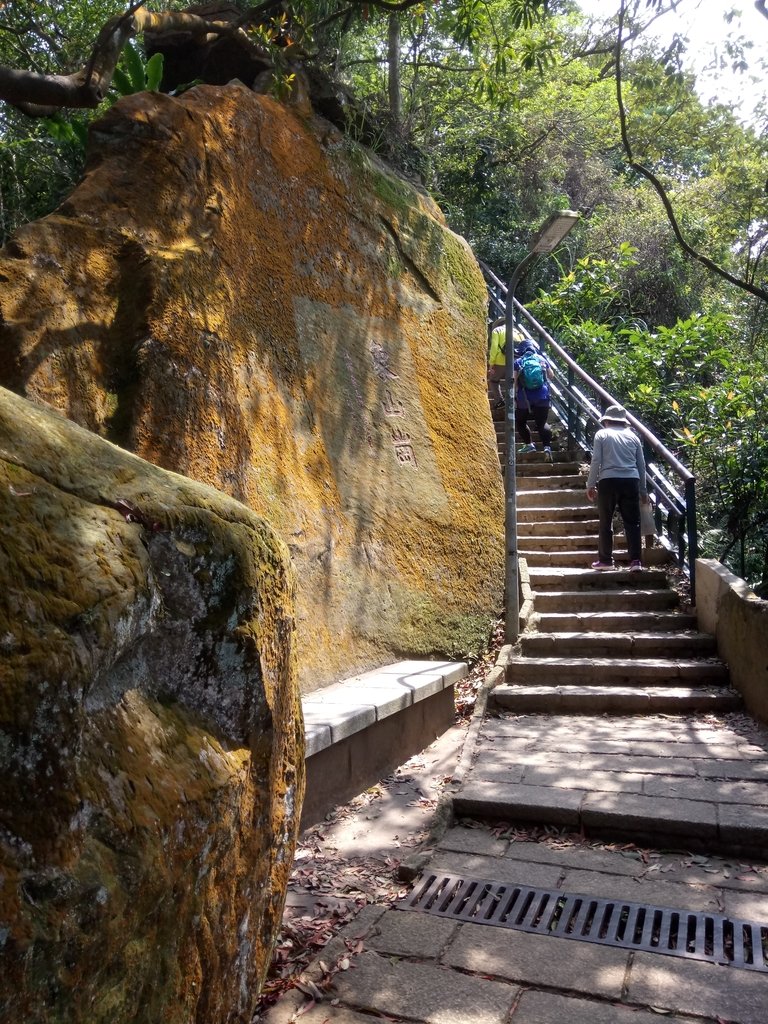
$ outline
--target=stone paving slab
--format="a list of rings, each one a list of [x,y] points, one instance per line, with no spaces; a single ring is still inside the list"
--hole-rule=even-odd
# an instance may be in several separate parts
[[[724,890],[724,905],[723,912],[729,916],[761,924],[768,926],[768,893],[752,892],[737,892]],[[768,1001],[767,1003],[766,1020],[768,1020]]]
[[[713,889],[726,909],[732,896],[734,901],[732,905],[762,907],[768,899],[768,865],[754,865],[749,862],[697,854],[664,854],[651,851],[600,848],[599,844],[585,842],[575,834],[553,846],[543,842],[504,839],[496,835],[488,828],[453,827],[447,830],[440,841],[437,852],[441,855],[446,851],[484,856],[491,877],[496,878],[494,864],[501,859],[559,866],[561,872],[582,869],[607,875],[616,875],[676,883]],[[744,910],[733,910],[737,916],[750,917]],[[768,916],[761,910],[755,920]]]
[[[460,926],[457,921],[420,913],[410,913],[387,911],[379,920],[375,929],[366,942],[367,947],[379,953],[392,956],[437,960],[442,951]]]
[[[705,761],[696,764],[695,769],[697,776],[704,778],[739,779],[768,782],[768,754],[765,760],[759,761]]]
[[[569,716],[534,715],[526,716],[506,715],[495,719],[486,719],[483,724],[484,729],[506,733],[518,733],[522,724],[528,735],[580,735],[594,737],[620,737],[624,739],[639,739],[643,738],[677,740],[682,736],[710,745],[730,742],[738,746],[753,747],[765,753],[765,748],[754,742],[750,737],[739,734],[726,723],[713,727],[707,719],[698,720],[685,716],[663,715],[641,719],[613,720],[586,716],[577,723]]]
[[[562,873],[572,869],[586,868],[598,872],[608,872],[613,875],[635,877],[641,875],[647,868],[637,853],[631,857],[618,852],[607,853],[590,847],[564,847],[553,849],[543,843],[531,842],[513,842],[504,854],[505,858],[514,861],[518,860],[557,865]]]
[[[558,888],[565,892],[602,898],[622,900],[637,903],[645,903],[676,909],[717,914],[722,912],[719,889],[696,886],[662,880],[621,876],[595,870],[569,869],[561,878]]]
[[[708,1017],[717,1017],[740,1024],[765,1024],[768,1019],[768,975],[720,967],[702,962],[639,952],[635,954],[630,972],[626,996],[628,1002],[665,1007],[678,1013],[697,1014]]]
[[[688,760],[672,757],[659,757],[643,756],[631,757],[620,754],[581,754],[578,759],[577,764],[580,771],[587,772],[606,770],[621,772],[636,773],[642,775],[659,774],[671,777],[679,776],[692,778],[697,776],[697,768]],[[551,754],[552,761],[574,764],[573,758],[563,751]]]
[[[768,787],[765,783],[741,781],[728,781],[716,779],[686,779],[682,780],[663,776],[644,778],[643,791],[647,796],[663,796],[693,800],[703,800],[726,804],[746,804],[764,806],[768,803]],[[603,788],[598,784],[595,788]]]
[[[525,821],[544,822],[560,825],[578,826],[580,819],[580,808],[587,791],[569,790],[558,790],[554,788],[518,785],[508,785],[502,786],[491,783],[469,781],[453,799],[454,812],[459,815],[469,815],[477,814],[487,817],[500,817],[506,820],[517,818]]]
[[[372,1012],[380,1009],[387,1014],[434,1024],[505,1024],[520,991],[517,985],[471,976],[436,965],[412,963],[379,956],[372,952],[364,952],[355,958],[354,968],[335,976],[334,992],[337,998],[356,1009]]]
[[[681,799],[669,799],[630,794],[588,793],[581,809],[580,821],[586,828],[603,829],[610,828],[625,834],[634,832],[657,833],[663,836],[674,835],[689,838],[717,840],[718,835],[717,810],[715,804]]]
[[[475,854],[465,854],[437,849],[430,863],[430,871],[504,883],[517,884],[540,888],[554,889],[561,888],[559,882],[563,872],[559,864],[545,864],[529,861],[483,857]]]
[[[462,925],[455,940],[443,955],[442,962],[466,971],[482,973],[526,985],[541,985],[611,999],[620,999],[630,954],[627,950],[486,926],[467,923]]]
[[[510,845],[509,840],[498,837],[485,827],[478,828],[464,827],[449,827],[440,839],[439,848],[443,850],[449,850],[461,853],[469,853],[489,857],[504,857],[508,852]],[[524,844],[533,846],[539,844]]]
[[[758,807],[726,804],[720,806],[718,810],[720,835],[724,842],[751,846],[768,853],[768,807]]]
[[[527,990],[522,993],[513,1014],[511,1024],[658,1024],[662,1021],[672,1024],[693,1024],[690,1017],[682,1017],[675,1015],[664,1015],[621,1005],[615,1002],[608,1003],[582,998],[573,998],[555,993],[537,990]]]
[[[687,843],[701,850],[708,841],[714,849],[740,856],[768,854],[768,734],[745,724],[742,716],[651,716],[641,719],[608,719],[598,716],[504,714],[486,717],[480,729],[472,763],[454,800],[455,813],[504,821],[533,822],[584,829],[588,835],[614,835],[647,843]]]
[[[584,790],[586,784],[593,790],[603,792],[614,792],[643,793],[646,779],[654,780],[658,777],[615,771],[596,771],[585,773],[578,768],[569,769],[566,765],[558,765],[550,768],[541,766],[531,767],[524,770],[522,781],[525,785],[544,786],[554,786],[560,788]],[[662,779],[662,787],[666,780]]]

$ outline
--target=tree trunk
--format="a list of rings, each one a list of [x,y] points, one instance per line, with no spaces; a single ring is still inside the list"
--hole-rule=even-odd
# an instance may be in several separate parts
[[[397,13],[391,13],[389,19],[388,42],[388,98],[391,118],[395,126],[399,126],[401,121],[400,57],[400,22]]]

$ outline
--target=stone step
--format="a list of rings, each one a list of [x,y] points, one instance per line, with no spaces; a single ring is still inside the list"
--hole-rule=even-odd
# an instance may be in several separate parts
[[[535,595],[535,612],[568,612],[575,614],[586,612],[661,611],[675,607],[679,603],[677,594],[669,590],[613,589],[549,591],[538,591]]]
[[[528,684],[534,680],[538,687],[556,687],[560,685],[587,685],[618,686],[649,685],[663,687],[679,685],[697,686],[726,686],[729,681],[728,669],[719,659],[627,657],[522,657],[512,659],[506,666],[505,677],[508,683]]]
[[[592,508],[594,513],[594,507],[587,502],[584,489],[567,488],[563,487],[550,490],[537,489],[531,490],[516,490],[517,510],[529,508],[542,508],[584,506]]]
[[[582,478],[571,474],[563,474],[558,466],[553,465],[549,467],[556,471],[548,475],[541,474],[519,475],[516,479],[517,494],[532,491],[539,492],[543,490],[565,490],[577,492],[583,499],[585,487],[579,483]]]
[[[639,715],[660,713],[675,714],[698,712],[721,713],[740,710],[743,705],[740,695],[730,688],[698,687],[687,686],[663,687],[648,685],[633,687],[590,685],[565,685],[553,687],[502,684],[490,692],[488,704],[490,708],[518,713]]]
[[[668,579],[665,571],[661,569],[644,568],[640,571],[630,572],[626,569],[596,570],[583,566],[572,567],[566,566],[546,567],[548,566],[530,568],[529,577],[531,585],[535,591],[544,590],[567,590],[579,594],[586,591],[607,590],[668,589]],[[595,558],[594,551],[587,556]]]
[[[657,630],[639,633],[565,631],[561,632],[531,633],[522,634],[520,638],[521,651],[525,657],[564,657],[588,655],[594,657],[654,658],[659,657],[717,657],[717,648],[715,639],[712,635],[693,631],[670,632]]]
[[[554,465],[547,462],[528,462],[517,467],[517,476],[526,481],[536,477],[547,477],[554,472],[559,475],[578,480],[585,480],[586,478],[580,475],[580,462],[575,462],[559,461]],[[553,456],[561,453],[553,451]],[[565,456],[570,453],[564,452]]]
[[[518,527],[524,523],[546,523],[551,524],[563,522],[573,524],[583,521],[595,521],[595,509],[593,505],[583,504],[584,505],[542,506],[518,508]]]
[[[536,465],[547,467],[558,466],[562,463],[572,463],[574,458],[573,452],[552,448],[552,463],[547,459],[543,450],[543,445],[535,438],[533,442],[540,446],[535,452],[525,453],[516,453],[516,467],[522,471],[522,467],[528,467]],[[505,453],[507,448],[501,441],[497,446],[500,454]],[[502,462],[507,461],[502,458]]]
[[[560,521],[554,522],[548,520],[534,521],[518,521],[518,538],[541,537],[553,540],[559,537],[568,539],[572,537],[585,539],[586,543],[591,544],[598,533],[600,522],[596,519],[589,519],[576,521],[564,519]]]
[[[553,549],[540,551],[538,538],[524,538],[519,540],[518,549],[520,556],[525,558],[529,567],[587,568],[596,557],[596,538],[592,538],[592,547],[573,548],[573,550]],[[674,557],[662,547],[643,550],[642,558],[646,567],[668,565],[674,563]],[[628,553],[619,549],[613,553],[617,562],[628,562]]]
[[[534,613],[534,623],[538,632],[578,632],[595,633],[612,632],[636,634],[641,631],[662,631],[695,630],[697,625],[696,615],[677,611],[643,611],[635,610],[617,611],[613,609],[605,611],[559,611],[540,613],[538,606]]]

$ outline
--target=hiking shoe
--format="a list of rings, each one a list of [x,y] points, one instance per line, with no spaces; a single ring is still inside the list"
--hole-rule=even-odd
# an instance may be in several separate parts
[[[536,450],[535,444],[531,443],[532,444],[526,444],[522,446],[518,449],[518,454],[523,454],[534,453]]]
[[[553,459],[552,451],[550,447],[545,447],[544,452],[545,458],[547,462],[552,463]]]
[[[593,570],[612,570],[614,567],[612,563],[605,563],[598,560],[590,564]]]
[[[643,567],[641,561],[637,560],[632,560],[629,565],[629,571],[641,571]]]

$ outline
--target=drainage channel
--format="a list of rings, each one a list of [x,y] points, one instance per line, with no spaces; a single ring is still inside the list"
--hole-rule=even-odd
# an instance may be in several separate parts
[[[427,873],[419,880],[409,896],[395,905],[396,909],[422,912],[461,921],[634,950],[651,952],[768,973],[768,925],[702,912],[696,912],[500,882],[441,874]]]

